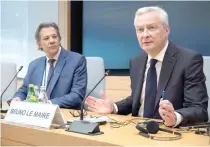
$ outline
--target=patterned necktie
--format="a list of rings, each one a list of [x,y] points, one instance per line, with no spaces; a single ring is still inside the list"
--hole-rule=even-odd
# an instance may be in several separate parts
[[[50,99],[50,94],[49,96],[50,89],[50,85],[49,87],[50,83],[50,80],[53,74],[54,69],[54,65],[53,64],[55,61],[55,59],[49,59],[48,62],[50,66],[48,73],[47,84],[47,89],[46,94],[47,92],[48,99]]]
[[[153,118],[154,110],[155,101],[157,90],[157,81],[156,68],[155,66],[158,60],[155,59],[151,59],[150,62],[150,68],[148,69],[146,81],[145,93],[144,108],[144,115],[142,115],[146,118]]]

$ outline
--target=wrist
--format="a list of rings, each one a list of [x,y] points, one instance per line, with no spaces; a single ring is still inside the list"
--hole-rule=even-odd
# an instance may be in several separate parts
[[[114,107],[114,103],[112,103],[112,109],[111,113],[114,114],[115,114],[115,110],[116,111]]]
[[[176,126],[177,121],[177,117],[175,113],[174,114],[174,119],[172,127],[173,125],[173,127]]]

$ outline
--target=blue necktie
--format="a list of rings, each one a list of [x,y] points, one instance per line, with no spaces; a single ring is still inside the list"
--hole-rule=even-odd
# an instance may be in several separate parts
[[[150,62],[150,66],[147,73],[146,83],[145,92],[144,109],[144,115],[142,115],[146,118],[153,118],[154,110],[155,101],[157,90],[157,79],[156,70],[155,66],[158,60],[155,59],[151,59]]]
[[[46,92],[49,100],[50,98],[50,93],[49,95],[50,89],[50,85],[49,87],[50,83],[50,80],[53,74],[54,69],[54,65],[53,64],[55,61],[55,59],[49,59],[48,62],[50,66],[48,73],[47,84],[47,88]]]

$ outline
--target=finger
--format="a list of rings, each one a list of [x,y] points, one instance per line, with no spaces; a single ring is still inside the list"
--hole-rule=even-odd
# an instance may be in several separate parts
[[[167,104],[171,103],[169,100],[162,100],[161,102],[162,104],[169,103]]]
[[[85,102],[87,104],[91,103],[95,103],[95,101],[91,99],[86,99]]]
[[[173,117],[168,116],[164,116],[164,120],[165,120],[164,124],[167,126],[174,126],[176,123],[176,119],[173,115]]]
[[[86,101],[92,102],[96,102],[97,99],[95,97],[89,96],[86,98]]]
[[[171,105],[171,102],[167,100],[161,100],[159,104],[161,105],[166,104]]]
[[[164,111],[166,110],[159,108],[159,113],[162,118],[163,118],[164,115]]]
[[[93,105],[94,102],[92,101],[85,101],[85,104],[89,106],[89,105]]]
[[[93,103],[89,102],[91,103],[85,103],[89,106],[87,107],[95,107],[96,106],[95,103]]]
[[[88,106],[88,110],[89,110],[93,112],[98,112],[98,109],[94,107]]]
[[[99,99],[91,98],[88,99],[84,102],[89,105],[98,105],[96,104]]]
[[[165,109],[161,108],[159,110],[160,115],[172,117],[174,116],[174,109],[173,108],[169,109]]]
[[[103,105],[103,101],[105,101],[101,99],[97,99],[94,101],[91,100],[86,102],[86,104],[92,107],[100,109],[99,108]]]
[[[166,103],[165,100],[160,100],[159,105],[161,107]]]
[[[166,109],[159,107],[159,112],[161,116],[166,116],[173,117],[174,113],[174,112],[173,108],[169,109]]]
[[[166,109],[170,108],[171,109],[172,108],[173,110],[173,105],[171,103],[165,102],[160,102],[159,106],[164,109]]]
[[[162,113],[164,113],[164,116],[169,116],[167,117],[172,118],[174,116],[174,112],[172,111],[166,111],[166,110]]]
[[[165,122],[167,121],[168,123],[169,119],[169,116],[166,115],[165,110],[163,110],[163,109],[159,111],[160,115]]]
[[[102,90],[101,89],[100,94],[104,99],[104,100],[108,100],[107,99],[105,92]]]
[[[173,112],[174,110],[173,106],[172,105],[164,104],[164,106],[163,104],[161,108],[166,109],[164,110],[169,111]]]
[[[168,116],[164,115],[162,118],[165,122],[165,124],[169,124],[170,123],[172,118]]]
[[[166,100],[164,102],[168,105],[172,106],[173,108],[173,105],[170,101]]]
[[[169,112],[171,113],[167,113],[165,116],[171,119],[175,118],[174,117],[174,112]]]

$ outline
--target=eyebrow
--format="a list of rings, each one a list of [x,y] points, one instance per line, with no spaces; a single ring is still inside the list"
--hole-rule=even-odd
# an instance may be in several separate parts
[[[51,36],[57,36],[57,34],[51,34],[53,35],[48,35],[42,37],[45,38]]]
[[[150,24],[146,25],[147,26],[158,25],[155,23]],[[139,28],[139,27],[143,27],[141,26],[135,26]]]
[[[149,24],[148,26],[154,25],[158,25],[155,23],[151,23],[153,24]]]

